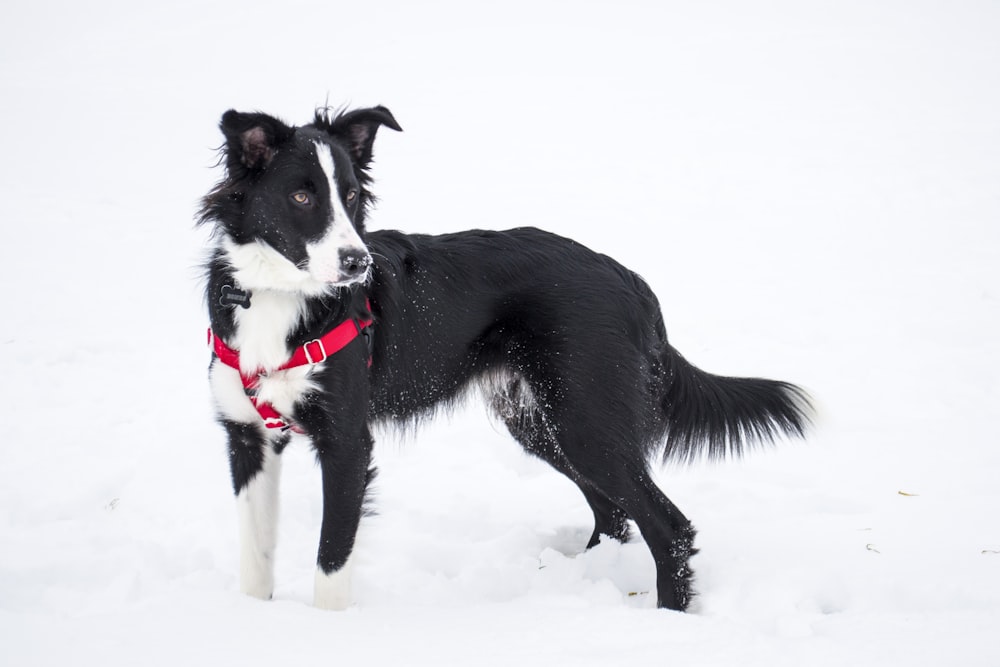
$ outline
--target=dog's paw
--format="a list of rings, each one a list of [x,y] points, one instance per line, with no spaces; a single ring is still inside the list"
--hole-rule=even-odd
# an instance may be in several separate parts
[[[314,598],[314,606],[321,609],[332,610],[343,610],[349,607],[351,602],[350,577],[350,560],[344,567],[328,574],[318,567],[315,575]]]
[[[252,583],[246,582],[241,582],[240,591],[244,594],[265,601],[271,600],[273,596],[273,586],[266,582],[257,581]]]
[[[240,591],[249,596],[263,600],[271,600],[274,587],[273,562],[269,554],[260,554],[245,549],[240,561]]]

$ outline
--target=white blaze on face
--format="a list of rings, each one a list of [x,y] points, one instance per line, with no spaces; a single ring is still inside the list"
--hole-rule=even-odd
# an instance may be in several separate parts
[[[341,268],[344,255],[352,255],[359,259],[368,256],[368,251],[354,227],[353,223],[340,198],[336,175],[336,169],[330,147],[319,141],[314,142],[319,163],[328,180],[330,199],[331,219],[326,233],[319,241],[308,244],[306,249],[309,257],[309,265],[308,270],[314,279],[333,284],[345,285],[363,280],[366,274],[351,276],[343,275]]]

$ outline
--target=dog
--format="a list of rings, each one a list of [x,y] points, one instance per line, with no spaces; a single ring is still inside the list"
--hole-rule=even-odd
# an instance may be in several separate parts
[[[631,519],[655,558],[657,606],[684,611],[693,597],[690,558],[695,553],[693,525],[653,482],[649,467],[658,460],[737,456],[748,444],[804,434],[811,417],[808,394],[793,384],[765,379],[720,377],[694,367],[669,344],[657,298],[640,275],[574,241],[534,228],[427,235],[364,229],[372,199],[370,170],[375,136],[381,127],[402,131],[389,109],[378,106],[348,111],[318,110],[311,124],[295,127],[267,114],[228,111],[221,117],[223,178],[203,199],[198,222],[213,226],[212,242],[205,268],[212,359],[208,375],[219,423],[226,433],[240,528],[240,589],[263,600],[272,597],[280,455],[294,432],[309,438],[321,468],[323,505],[314,594],[316,607],[341,610],[351,604],[350,575],[355,539],[373,475],[371,425],[383,422],[413,423],[460,399],[472,388],[482,388],[492,411],[527,452],[546,461],[578,486],[595,517],[588,549],[605,536],[621,541],[629,539]]]

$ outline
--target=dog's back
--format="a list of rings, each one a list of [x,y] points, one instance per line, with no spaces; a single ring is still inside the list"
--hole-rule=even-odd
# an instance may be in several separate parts
[[[377,324],[373,371],[373,416],[397,419],[419,416],[461,395],[473,380],[523,379],[548,406],[569,402],[617,429],[618,446],[630,446],[648,454],[661,449],[667,457],[690,458],[738,453],[745,442],[769,439],[783,430],[800,435],[807,421],[805,396],[792,385],[760,379],[728,378],[709,374],[688,363],[669,343],[656,297],[642,278],[612,259],[571,240],[531,227],[500,232],[474,231],[435,236],[382,232],[370,233],[367,240],[375,258],[370,297]]]
[[[501,232],[474,231],[436,236],[375,232],[367,236],[375,264],[369,292],[377,329],[373,368],[374,415],[398,418],[416,415],[460,394],[470,382],[502,371],[547,381],[553,393],[565,393],[556,385],[573,377],[609,377],[625,371],[639,378],[650,363],[639,358],[662,345],[661,334],[652,324],[659,309],[651,292],[638,290],[633,285],[641,280],[612,260],[570,240],[531,227]]]

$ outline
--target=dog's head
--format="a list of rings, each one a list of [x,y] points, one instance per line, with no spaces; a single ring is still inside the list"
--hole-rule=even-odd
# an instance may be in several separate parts
[[[233,270],[235,279],[247,289],[282,289],[317,295],[332,289],[365,281],[372,260],[363,241],[365,214],[372,197],[368,189],[372,147],[377,130],[382,125],[402,130],[387,108],[379,106],[330,116],[325,110],[318,112],[312,124],[294,128],[267,114],[226,111],[219,125],[226,139],[222,151],[227,176],[204,198],[201,221],[214,223],[221,237],[220,251]]]

